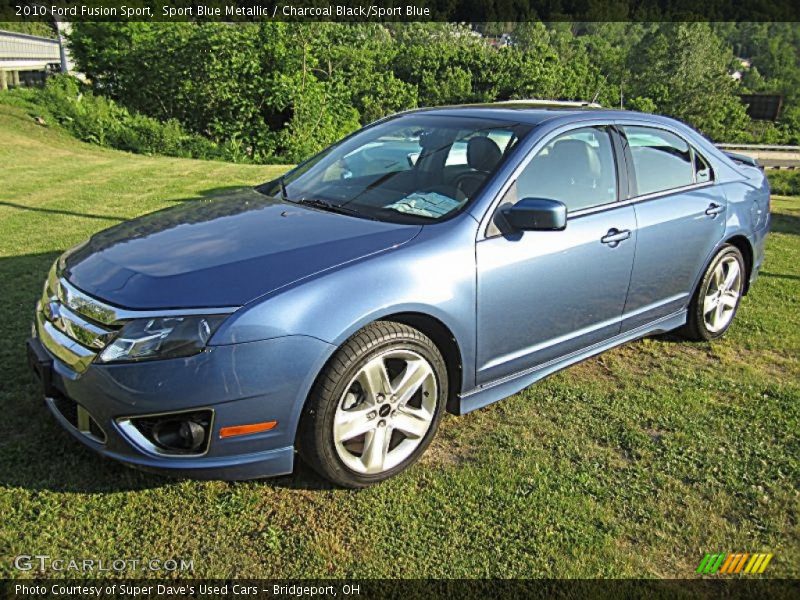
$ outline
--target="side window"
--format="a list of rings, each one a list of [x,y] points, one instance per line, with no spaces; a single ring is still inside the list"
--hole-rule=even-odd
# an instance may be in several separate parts
[[[695,183],[705,183],[713,180],[713,171],[706,159],[695,150],[693,148],[694,160]]]
[[[635,171],[638,196],[669,190],[693,184],[695,179],[695,169],[692,164],[692,153],[689,146],[682,138],[663,130],[648,127],[626,126],[622,128],[628,141]]]
[[[610,134],[604,127],[584,127],[558,136],[544,147],[527,165],[515,183],[516,198],[543,198],[562,201],[570,212],[605,204],[617,201],[617,186],[616,169]]]

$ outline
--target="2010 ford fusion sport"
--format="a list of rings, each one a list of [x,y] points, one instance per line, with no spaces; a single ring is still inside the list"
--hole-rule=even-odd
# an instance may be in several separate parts
[[[769,223],[769,189],[762,170],[749,158],[725,154],[687,126],[667,118],[627,112],[510,103],[420,110],[386,118],[361,130],[268,184],[154,213],[102,232],[58,258],[47,279],[28,346],[29,360],[42,382],[47,405],[64,428],[100,454],[143,468],[205,478],[242,479],[291,473],[297,451],[318,473],[342,486],[363,487],[397,474],[415,462],[430,443],[445,409],[461,415],[513,394],[546,375],[622,343],[656,333],[677,330],[690,340],[709,340],[724,334],[761,266]]]

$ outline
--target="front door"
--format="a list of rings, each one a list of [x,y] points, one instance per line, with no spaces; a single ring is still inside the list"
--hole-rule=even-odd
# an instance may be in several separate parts
[[[637,232],[634,208],[629,205],[618,205],[617,170],[610,131],[602,127],[583,127],[558,136],[550,142],[529,162],[504,198],[503,204],[529,197],[559,200],[568,206],[568,222],[565,230],[517,232],[499,229],[477,243],[477,383],[481,384],[553,361],[618,334],[633,264]]]

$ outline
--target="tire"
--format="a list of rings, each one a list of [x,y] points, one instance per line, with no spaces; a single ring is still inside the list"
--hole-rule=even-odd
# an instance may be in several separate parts
[[[383,481],[410,467],[423,453],[434,437],[443,413],[448,394],[448,379],[445,361],[435,344],[418,330],[398,322],[378,321],[364,327],[345,342],[329,361],[318,377],[303,410],[298,431],[297,445],[302,459],[323,477],[343,487],[361,488]]]
[[[721,337],[729,328],[736,314],[743,292],[747,274],[744,260],[739,248],[728,244],[721,248],[708,267],[696,290],[688,309],[687,324],[678,331],[684,338],[694,341],[708,341]]]

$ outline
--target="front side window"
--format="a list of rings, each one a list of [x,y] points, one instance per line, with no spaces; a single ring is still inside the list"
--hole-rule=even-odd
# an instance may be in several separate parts
[[[512,150],[532,129],[531,125],[482,118],[412,114],[395,118],[365,129],[304,163],[280,179],[257,188],[260,192],[289,200],[372,219],[405,223],[430,223],[452,215],[464,208],[500,166]]]
[[[584,127],[558,136],[544,147],[527,165],[515,183],[516,199],[541,198],[561,201],[566,205],[568,213],[617,201],[617,176],[611,137],[607,129],[602,127]]]
[[[692,160],[692,153],[688,144],[680,137],[664,130],[649,127],[625,126],[622,129],[627,139],[633,161],[638,195],[645,195],[682,187],[693,184],[695,175]]]

